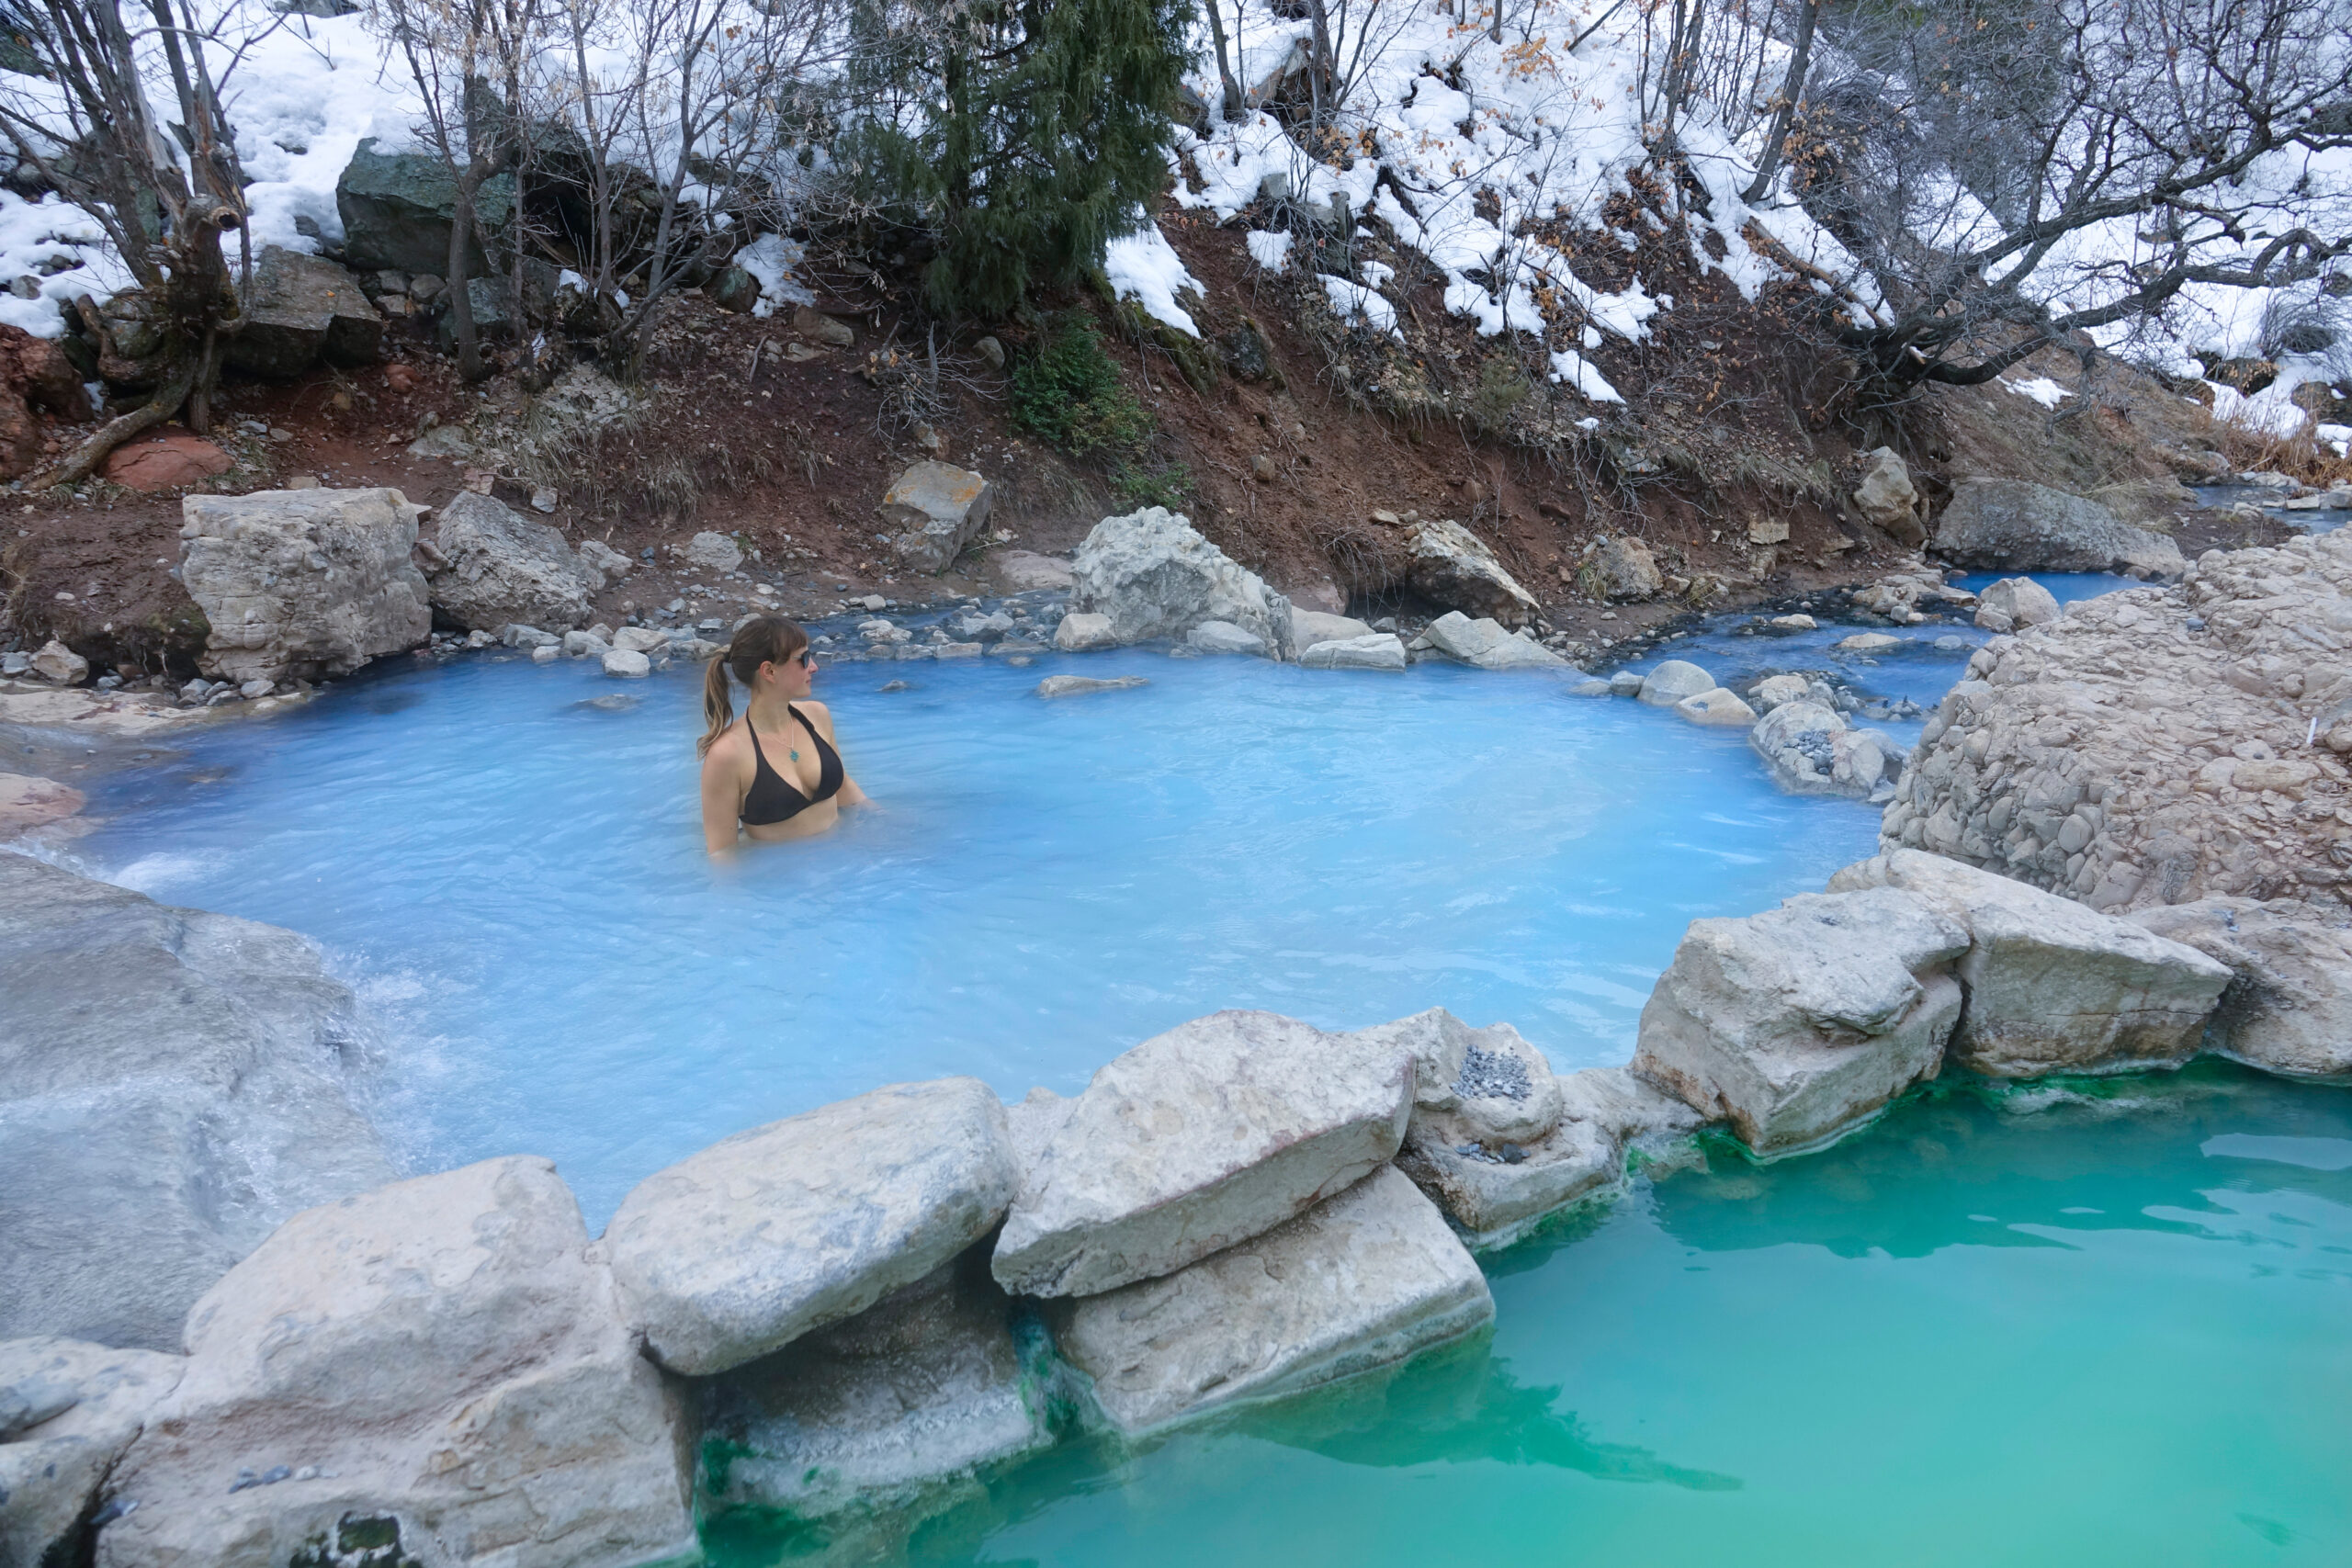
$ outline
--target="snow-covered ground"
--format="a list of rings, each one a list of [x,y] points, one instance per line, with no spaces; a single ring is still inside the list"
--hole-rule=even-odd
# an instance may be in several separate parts
[[[1247,209],[1279,216],[1244,236],[1254,263],[1273,271],[1300,264],[1290,228],[1345,208],[1356,222],[1381,224],[1445,276],[1445,306],[1487,335],[1521,332],[1541,337],[1555,379],[1596,403],[1623,400],[1587,355],[1611,340],[1639,341],[1673,300],[1647,279],[1607,290],[1581,276],[1568,256],[1532,231],[1540,224],[1590,231],[1645,164],[1642,55],[1664,13],[1629,5],[1600,15],[1598,0],[1526,0],[1499,43],[1431,0],[1357,0],[1338,51],[1353,78],[1336,126],[1345,155],[1316,159],[1269,113],[1174,134],[1175,203],[1229,221]],[[260,34],[227,73],[225,99],[248,175],[254,245],[316,250],[296,220],[338,241],[335,181],[363,138],[413,146],[421,103],[405,70],[360,17],[282,17],[261,0],[219,0],[232,33]],[[1880,308],[1867,273],[1784,192],[1743,201],[1762,135],[1745,116],[1736,130],[1702,99],[1679,130],[1707,205],[1690,215],[1693,262],[1714,268],[1748,296],[1794,265],[1863,311]],[[0,298],[0,320],[46,336],[62,330],[57,303],[85,292],[101,299],[130,281],[90,219],[53,197],[37,203],[0,191],[0,281],[31,278]],[[2253,355],[2276,301],[2265,292],[2192,287],[2156,330],[2109,329],[2110,346],[2177,373],[2196,374],[2195,354]],[[1198,331],[1184,299],[1201,288],[1154,224],[1112,245],[1105,267],[1116,289],[1181,331]],[[2352,155],[2299,161],[2280,155],[2256,172],[2254,189],[2278,196],[2269,215],[2278,224],[2316,216],[2352,228]],[[1267,0],[1224,0],[1239,82],[1251,89],[1298,58],[1310,24],[1283,17]],[[2080,232],[2034,279],[2052,298],[2075,303],[2141,253],[2132,220]],[[2252,398],[2218,388],[2217,412],[2283,434],[2307,419],[2290,400],[2301,380],[2352,377],[2352,344],[2282,361],[2278,381]],[[1320,278],[1334,310],[1384,332],[1396,326],[1392,279],[1362,271]],[[790,243],[769,235],[744,252],[772,306],[793,298]],[[1991,220],[1957,188],[1938,207],[1930,239],[1959,241]],[[1221,96],[1204,23],[1190,85],[1208,104]],[[2018,393],[2055,407],[2060,388],[2017,380]],[[0,73],[0,89],[38,96],[47,85]],[[1778,78],[1780,44],[1767,44],[1762,80]]]

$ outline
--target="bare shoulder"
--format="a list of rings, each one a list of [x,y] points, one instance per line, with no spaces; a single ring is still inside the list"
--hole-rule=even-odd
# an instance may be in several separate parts
[[[741,723],[732,725],[715,741],[704,759],[705,773],[731,773],[740,772],[751,766],[750,749]]]
[[[833,733],[833,720],[826,705],[812,698],[799,699],[794,705],[816,725],[830,739]]]

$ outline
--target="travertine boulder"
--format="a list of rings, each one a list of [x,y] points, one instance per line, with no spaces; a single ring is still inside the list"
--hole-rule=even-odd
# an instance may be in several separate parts
[[[1457,522],[1441,520],[1418,523],[1408,534],[1406,585],[1435,604],[1474,617],[1488,617],[1511,629],[1527,624],[1540,611],[1540,605],[1499,562],[1487,544]]]
[[[1775,785],[1787,792],[1803,795],[1833,795],[1882,802],[1888,799],[1905,754],[1900,746],[1883,734],[1854,728],[1838,711],[1808,697],[1778,705],[1749,732],[1749,744],[1763,760]]]
[[[1381,633],[1363,637],[1326,641],[1313,645],[1298,654],[1297,661],[1304,669],[1401,671],[1408,667],[1405,646],[1395,634]]]
[[[1428,645],[1450,658],[1487,670],[1566,668],[1568,661],[1535,642],[1508,630],[1492,618],[1474,619],[1452,610],[1430,624],[1423,635]]]
[[[1973,619],[1976,626],[2000,634],[2028,626],[2044,625],[2058,619],[2063,612],[2053,594],[2029,577],[2010,577],[1993,582],[1982,592]]]
[[[689,1499],[687,1435],[679,1396],[639,1351],[571,1194],[547,1161],[516,1156],[401,1182],[295,1216],[201,1299],[187,1319],[186,1371],[108,1482],[108,1495],[139,1505],[102,1528],[96,1557],[101,1568],[275,1568],[292,1561],[336,1562],[363,1544],[375,1562],[628,1567],[696,1551]]]
[[[1121,1432],[1133,1437],[1233,1404],[1289,1394],[1396,1360],[1486,1325],[1495,1310],[1485,1279],[1430,1201],[1394,1168],[1385,1167],[1291,1221],[1170,1275],[1057,1305],[1052,1318],[1057,1348],[1086,1381],[1100,1414]]]
[[[292,1213],[380,1184],[392,1174],[375,1133],[352,1102],[369,1055],[348,989],[323,975],[315,949],[293,932],[226,916],[163,906],[141,895],[18,854],[0,854],[0,1337],[62,1335],[108,1344],[175,1350],[190,1303]]]
[[[1180,637],[1204,621],[1225,621],[1260,637],[1278,659],[1294,657],[1295,649],[1290,602],[1202,536],[1183,515],[1155,507],[1100,521],[1075,554],[1070,611],[1107,616],[1117,643],[1127,644],[1160,637]]]
[[[900,475],[877,507],[878,515],[894,536],[891,546],[911,569],[936,574],[945,570],[984,526],[991,510],[994,487],[982,475],[935,460],[917,461]]]
[[[184,499],[182,581],[210,625],[202,667],[209,675],[236,682],[343,676],[381,654],[404,650],[426,639],[432,624],[426,585],[411,559],[421,509],[392,489],[334,490],[257,491],[243,496],[190,495]]]
[[[1932,548],[1936,555],[1957,567],[2009,571],[2119,571],[2140,575],[2176,576],[2188,565],[2171,537],[2123,523],[2102,504],[2022,479],[1963,479],[1936,522]]]
[[[496,631],[512,623],[563,631],[578,628],[589,620],[591,590],[603,587],[603,573],[582,561],[555,527],[522,515],[490,495],[463,491],[438,511],[427,583],[432,605],[461,629]]]
[[[1883,446],[1869,453],[1856,490],[1851,498],[1854,508],[1865,520],[1885,531],[1902,544],[1915,547],[1926,543],[1925,507],[1902,457],[1890,448]]]
[[[2335,815],[2352,807],[2352,531],[2296,539],[2283,547],[2206,553],[2175,589],[2140,588],[2070,604],[2058,620],[1987,642],[1923,728],[1919,750],[1882,823],[1882,845],[1927,849],[2115,911],[2188,902],[2210,896],[2339,902],[2352,885],[2352,833]]]
[[[2193,948],[2033,887],[1945,858],[1900,850],[1842,869],[1829,883],[1833,894],[1860,889],[1899,888],[1965,928],[1971,943],[1955,969],[1967,990],[1967,1009],[1951,1045],[1955,1060],[1990,1077],[2030,1077],[2046,1073],[2134,1070],[2182,1062],[2198,1052],[2205,1025],[2232,974],[2226,966]]]
[[[1962,991],[1948,969],[1968,948],[1967,928],[1918,897],[1883,887],[1857,893],[1800,896],[1757,916],[1693,921],[1641,1015],[1634,1073],[1670,1089],[1697,1111],[1726,1121],[1759,1154],[1784,1153],[1820,1144],[1876,1113],[1912,1084],[1935,1076],[1962,1009]]]
[[[884,1088],[730,1137],[647,1179],[624,1200],[604,1237],[628,1319],[644,1333],[649,1351],[674,1371],[703,1376],[744,1364],[814,1330],[848,1318],[929,1274],[993,1229],[1012,1199],[1016,1174],[1002,1105],[979,1079],[957,1077]]]
[[[2352,1076],[2352,931],[2314,908],[2289,900],[2267,902],[2214,897],[2183,905],[2142,909],[2128,918],[2162,937],[2187,944],[2228,966],[2233,976],[2206,1028],[2207,1047],[2268,1071],[2297,1077]]]
[[[1653,705],[1672,706],[1685,700],[1717,689],[1719,684],[1712,674],[1694,663],[1679,660],[1666,660],[1644,677],[1636,694],[1639,701]]]
[[[1190,1021],[1129,1050],[1097,1072],[1022,1178],[994,1255],[995,1278],[1014,1293],[1047,1296],[1091,1294],[1166,1273],[1269,1230],[1361,1179],[1396,1155],[1414,1100],[1412,1055],[1401,1045],[1332,1034],[1269,1012],[1225,1011]]]
[[[90,1516],[107,1475],[142,1428],[152,1410],[179,1382],[182,1358],[143,1350],[123,1350],[68,1338],[33,1337],[0,1341],[0,1564],[7,1568],[39,1568],[85,1561]]]
[[[775,1507],[803,1519],[826,1518],[852,1510],[906,1509],[968,1480],[976,1469],[1036,1450],[1051,1442],[1044,1385],[1023,1364],[1010,1327],[1012,1303],[989,1275],[986,1249],[974,1249],[841,1324],[814,1332],[783,1350],[721,1374],[708,1384],[703,1442],[724,1447],[729,1462],[709,1469],[705,1496],[715,1505]]]

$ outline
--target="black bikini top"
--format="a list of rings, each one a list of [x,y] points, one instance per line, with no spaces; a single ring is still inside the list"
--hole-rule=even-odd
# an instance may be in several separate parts
[[[757,758],[754,780],[742,803],[739,819],[746,826],[773,825],[788,819],[817,802],[831,798],[841,790],[845,773],[837,752],[796,707],[788,710],[808,733],[817,747],[820,761],[820,778],[813,799],[801,794],[768,763],[747,713],[744,722]]]

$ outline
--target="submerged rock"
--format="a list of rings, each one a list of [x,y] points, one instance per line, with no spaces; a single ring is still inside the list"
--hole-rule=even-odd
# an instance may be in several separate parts
[[[91,1516],[105,1479],[143,1427],[153,1408],[178,1382],[184,1362],[179,1356],[120,1349],[68,1338],[31,1337],[0,1342],[0,1564],[35,1568],[88,1561]]]
[[[1074,559],[1070,611],[1107,616],[1114,640],[1121,644],[1182,636],[1204,621],[1225,621],[1260,637],[1278,659],[1295,652],[1291,604],[1201,536],[1183,515],[1156,507],[1102,520],[1080,546]]]
[[[432,627],[427,586],[410,557],[416,541],[419,508],[393,489],[258,491],[243,496],[189,495],[183,502],[183,581],[210,626],[201,664],[207,673],[234,682],[342,677],[379,655],[404,650],[424,641]]]
[[[197,1563],[251,1568],[326,1557],[328,1541],[382,1563],[498,1562],[522,1568],[647,1562],[695,1552],[680,1395],[639,1351],[571,1196],[548,1161],[516,1156],[405,1181],[295,1216],[203,1297],[187,1317],[186,1371],[108,1481],[108,1495],[130,1505],[100,1531],[97,1560],[112,1568],[168,1568]]]
[[[704,1442],[723,1448],[728,1459],[707,1469],[706,1495],[713,1505],[780,1508],[801,1519],[829,1518],[849,1511],[920,1510],[985,1466],[1035,1450],[1051,1442],[1043,1383],[1024,1365],[1011,1328],[1012,1303],[989,1275],[986,1249],[976,1247],[853,1317],[713,1379],[707,1392]]]
[[[2177,576],[2187,567],[2177,545],[2166,536],[2124,524],[2103,505],[2044,486],[2014,479],[1973,479],[1962,480],[1937,521],[1932,548],[1939,557],[1960,567],[2010,571],[2115,571],[2143,575]]]
[[[1725,1120],[1758,1154],[1783,1153],[1818,1144],[1876,1113],[1910,1085],[1935,1075],[1962,1009],[1962,992],[1949,970],[1969,948],[1968,929],[1921,897],[1881,886],[1867,891],[1800,896],[1757,916],[1692,921],[1642,1013],[1634,1072],[1668,1088],[1702,1114]]]
[[[189,1304],[294,1211],[368,1189],[392,1175],[376,1134],[350,1100],[365,1054],[350,992],[322,973],[315,949],[295,933],[232,917],[174,908],[18,854],[0,854],[0,1337],[50,1333],[119,1346],[175,1349]]]
[[[1131,1438],[1239,1402],[1292,1393],[1396,1360],[1487,1325],[1495,1309],[1485,1278],[1430,1201],[1394,1168],[1384,1167],[1297,1217],[1172,1274],[1058,1305],[1052,1318],[1057,1348],[1085,1378],[1093,1403],[1109,1424]]]
[[[1034,690],[1035,695],[1049,699],[1109,691],[1138,688],[1148,684],[1148,677],[1131,676],[1103,679],[1071,675],[1057,675],[1045,678]]]
[[[2177,906],[2140,910],[2128,919],[2166,939],[2187,944],[2226,965],[2233,976],[2207,1026],[2205,1046],[2269,1072],[2298,1077],[2352,1076],[2352,931],[2306,904],[2215,897]]]
[[[1833,893],[1879,887],[1904,890],[1963,927],[1972,940],[1956,970],[1967,989],[1968,1008],[1951,1045],[1955,1060],[1992,1077],[2132,1070],[2179,1064],[2197,1053],[2206,1021],[2232,976],[2228,967],[2194,948],[2036,888],[1952,861],[1914,851],[1895,851],[1842,869],[1828,884]]]
[[[604,1237],[629,1323],[643,1329],[649,1352],[676,1372],[704,1376],[754,1360],[809,1332],[861,1313],[890,1292],[924,1277],[994,1229],[1012,1196],[1016,1172],[1001,1102],[978,1079],[958,1077],[884,1088],[730,1137],[649,1178],[627,1196]]]
[[[1224,1011],[1192,1021],[1133,1048],[1099,1070],[1021,1172],[1019,1187],[995,1252],[995,1278],[1015,1293],[1046,1296],[1091,1294],[1169,1272],[1272,1228],[1355,1181],[1396,1154],[1410,1110],[1415,1080],[1411,1055],[1402,1045],[1328,1033],[1266,1011]]]

